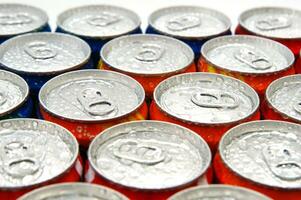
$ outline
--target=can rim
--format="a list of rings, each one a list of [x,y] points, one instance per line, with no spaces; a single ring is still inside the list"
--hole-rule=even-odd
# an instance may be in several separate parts
[[[94,124],[101,123],[118,119],[123,118],[135,112],[140,109],[143,105],[145,100],[145,93],[143,88],[141,84],[137,81],[129,76],[117,72],[105,70],[92,69],[88,69],[86,70],[78,70],[70,72],[65,73],[57,76],[51,79],[44,84],[40,90],[38,96],[40,108],[44,111],[53,116],[57,118],[71,122],[76,122],[89,123]],[[62,77],[67,76],[71,76],[72,74],[83,73],[102,73],[113,74],[117,76],[121,76],[126,79],[132,81],[137,87],[141,93],[142,95],[140,102],[133,109],[127,113],[120,115],[116,117],[112,117],[105,119],[100,119],[102,120],[96,119],[87,120],[81,119],[82,120],[77,119],[73,119],[69,117],[65,117],[58,113],[56,113],[48,109],[47,106],[43,100],[42,95],[42,91],[47,90],[44,88],[48,87],[47,85],[59,79],[62,79]]]
[[[259,111],[260,100],[258,95],[254,89],[244,82],[238,79],[220,74],[205,72],[191,72],[193,73],[188,73],[176,75],[172,77],[170,77],[166,79],[160,83],[158,85],[155,89],[153,94],[154,98],[153,99],[158,109],[166,115],[174,119],[181,121],[181,122],[193,124],[201,126],[220,126],[236,124],[237,123],[242,122],[247,119],[254,115],[255,115],[255,113]],[[256,101],[254,104],[254,107],[252,111],[246,116],[245,117],[238,120],[227,122],[216,122],[208,123],[192,121],[184,119],[181,118],[175,115],[170,113],[160,105],[159,101],[158,93],[159,87],[168,81],[179,77],[182,76],[189,76],[193,74],[194,75],[201,75],[201,74],[213,76],[219,76],[227,79],[231,79],[234,81],[238,82],[248,88],[254,94]]]
[[[253,12],[264,9],[271,9],[284,10],[288,10],[300,13],[301,16],[301,12],[300,10],[287,7],[275,6],[265,6],[263,7],[254,7],[250,9],[248,9],[244,11],[239,15],[238,19],[238,23],[241,27],[249,32],[254,35],[266,38],[269,38],[275,40],[292,40],[301,39],[301,35],[298,37],[280,37],[270,36],[258,33],[254,32],[256,31],[252,31],[243,23],[243,19],[249,12]]]
[[[126,35],[113,39],[105,44],[102,48],[100,52],[100,57],[102,62],[106,64],[109,68],[111,68],[115,71],[125,74],[129,75],[133,75],[145,77],[167,76],[183,72],[184,71],[191,66],[194,62],[194,54],[191,48],[185,43],[177,39],[170,37],[162,35],[152,34],[133,34],[131,35]],[[189,56],[190,62],[189,62],[179,69],[167,71],[166,72],[150,73],[143,73],[131,71],[128,71],[120,69],[120,67],[116,67],[110,64],[108,60],[105,55],[105,51],[107,51],[107,49],[110,49],[110,45],[121,40],[129,38],[133,38],[136,37],[154,37],[167,40],[174,42],[176,42],[182,46],[189,52]]]
[[[221,12],[217,10],[206,7],[197,6],[189,5],[177,5],[179,6],[175,6],[163,7],[159,9],[152,12],[148,18],[148,24],[159,33],[164,35],[169,36],[180,39],[191,40],[197,40],[201,41],[207,39],[213,38],[218,36],[223,35],[228,32],[231,31],[231,26],[232,26],[230,18],[222,12]],[[202,36],[185,36],[174,34],[168,33],[160,30],[154,26],[154,22],[155,20],[154,18],[158,13],[166,11],[173,9],[184,9],[198,9],[201,11],[207,11],[212,12],[218,15],[222,16],[226,26],[225,30],[219,32],[215,34],[213,34]]]
[[[47,123],[53,126],[59,127],[61,129],[66,133],[70,136],[69,137],[73,140],[74,149],[75,149],[72,160],[70,161],[69,166],[66,167],[66,169],[62,170],[62,172],[58,174],[43,181],[40,181],[36,183],[32,184],[25,185],[21,186],[6,186],[4,187],[0,186],[0,189],[3,190],[19,190],[25,188],[31,188],[48,182],[53,180],[57,179],[62,176],[74,166],[78,158],[79,154],[79,145],[74,135],[68,130],[60,125],[59,125],[55,123],[43,120],[31,118],[18,118],[14,119],[10,119],[2,120],[1,123],[7,122],[18,121],[22,120],[23,121],[38,121],[36,122],[47,124]]]
[[[83,38],[104,40],[113,38],[128,34],[134,31],[140,27],[141,25],[141,20],[138,14],[135,12],[129,9],[123,7],[107,4],[90,4],[88,5],[78,6],[71,8],[68,9],[62,12],[58,15],[56,23],[58,27],[67,33],[78,36]],[[105,8],[116,9],[124,11],[131,15],[136,23],[135,26],[135,27],[128,31],[118,34],[113,34],[109,36],[99,36],[97,35],[91,36],[83,34],[77,34],[67,30],[68,29],[64,28],[63,23],[62,23],[64,19],[62,19],[63,17],[69,13],[75,12],[75,11],[83,9],[88,9],[90,8]]]
[[[281,73],[279,72],[285,71],[294,66],[295,57],[293,53],[289,48],[282,44],[276,41],[267,38],[257,37],[259,36],[245,35],[233,35],[229,36],[222,36],[205,42],[201,49],[201,58],[203,58],[211,65],[221,70],[226,71],[232,72],[249,76],[251,75],[262,76],[269,76],[272,74]],[[245,38],[253,40],[259,40],[267,42],[278,46],[288,53],[288,54],[290,58],[287,58],[288,62],[289,61],[286,67],[281,69],[269,72],[263,72],[265,73],[253,71],[255,72],[244,72],[233,69],[229,69],[213,63],[209,57],[207,55],[205,48],[210,48],[206,46],[213,44],[217,41],[223,39],[233,39],[235,38]]]
[[[223,141],[224,143],[225,138],[227,138],[231,133],[231,132],[244,126],[246,126],[252,124],[263,124],[268,123],[273,124],[277,123],[278,124],[288,124],[292,126],[297,126],[301,128],[301,125],[295,123],[277,120],[256,120],[254,121],[248,122],[240,124],[228,130],[222,137],[219,144],[218,148],[218,152],[221,158],[221,160],[226,167],[237,176],[247,180],[248,181],[259,186],[262,186],[266,188],[273,188],[289,190],[289,191],[294,190],[301,190],[301,187],[285,187],[274,185],[269,185],[262,183],[261,183],[258,181],[253,180],[244,175],[239,173],[237,170],[232,168],[229,163],[227,163],[225,156],[222,152],[223,152],[224,146]]]
[[[123,187],[128,188],[131,190],[137,190],[141,191],[152,192],[170,190],[175,190],[178,188],[182,188],[189,185],[200,178],[206,176],[206,174],[209,169],[212,160],[212,156],[211,151],[206,141],[199,135],[193,131],[187,128],[173,123],[154,120],[147,120],[143,121],[136,121],[126,122],[119,124],[113,126],[103,131],[94,138],[90,144],[87,152],[88,158],[87,160],[90,165],[91,168],[96,172],[98,176],[100,176],[107,181],[112,183]],[[203,167],[203,168],[197,176],[192,180],[183,183],[179,185],[162,188],[151,189],[149,188],[142,188],[129,186],[119,183],[116,182],[102,175],[93,162],[91,162],[92,158],[92,147],[96,144],[94,144],[102,134],[111,130],[117,127],[118,127],[131,124],[135,124],[136,123],[156,123],[165,124],[169,126],[174,126],[178,128],[180,128],[191,134],[195,137],[198,137],[203,144],[207,151],[209,156],[208,161]]]

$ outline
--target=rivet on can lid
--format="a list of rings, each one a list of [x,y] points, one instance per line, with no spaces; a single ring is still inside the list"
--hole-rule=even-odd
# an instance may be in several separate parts
[[[126,73],[130,73],[148,75],[158,75],[177,72],[187,68],[193,61],[194,55],[190,47],[184,43],[178,40],[169,37],[149,34],[145,35],[141,34],[133,35],[120,37],[112,40],[105,45],[104,46],[101,51],[101,57],[103,61],[113,68]]]
[[[89,160],[92,166],[97,172],[101,176],[117,184],[130,188],[135,188],[139,190],[161,190],[170,189],[191,183],[204,175],[211,161],[211,154],[208,146],[201,137],[186,128],[170,123],[155,121],[140,121],[121,124],[105,130],[92,141],[88,153]]]
[[[139,27],[141,22],[138,15],[132,11],[124,8],[114,6],[106,5],[89,5],[70,9],[60,14],[57,20],[57,25],[62,29],[67,32],[80,36],[103,39],[116,37],[133,31]]]

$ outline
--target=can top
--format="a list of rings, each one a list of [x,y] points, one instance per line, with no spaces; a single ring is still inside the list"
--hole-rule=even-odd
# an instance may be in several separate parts
[[[169,198],[168,200],[222,200],[271,200],[271,199],[255,191],[241,187],[226,185],[212,185],[208,186],[199,186],[186,189],[177,193]]]
[[[10,72],[2,70],[0,70],[0,117],[2,117],[14,111],[22,105],[27,99],[29,95],[29,88],[25,80],[19,76]]]
[[[159,75],[178,72],[188,67],[194,61],[194,54],[190,47],[186,44],[176,39],[164,36],[148,34],[147,35],[141,34],[134,35],[129,35],[116,38],[105,44],[101,51],[101,59],[110,66],[118,71],[121,71],[127,73],[149,75]]]
[[[144,101],[145,95],[143,88],[137,81],[125,75],[114,72],[102,70],[78,70],[80,71],[70,72],[56,77],[47,82],[41,89],[39,96],[39,102],[45,110],[51,114],[64,119],[74,121],[97,122],[116,119],[129,114],[135,111],[141,106]]]
[[[83,183],[61,183],[43,187],[35,190],[26,194],[17,200],[129,200],[125,196],[118,192],[109,188],[102,186],[93,184]]]
[[[91,50],[88,44],[79,38],[67,34],[55,33],[31,33],[29,34],[21,35],[8,40],[1,44],[0,49],[0,62],[2,66],[8,70],[18,73],[35,74],[53,74],[67,71],[78,68],[87,63],[90,57]]]
[[[91,144],[88,151],[88,158],[92,167],[99,175],[112,182],[121,186],[136,190],[149,190],[153,191],[171,189],[182,187],[198,179],[206,173],[211,161],[211,153],[207,144],[200,136],[188,129],[174,124],[163,122],[147,120],[143,121],[130,122],[117,125],[105,130],[94,139]],[[85,178],[89,179],[88,174]]]
[[[219,146],[219,152],[225,164],[238,175],[258,184],[275,188],[290,189],[301,189],[301,126],[297,124],[288,122],[263,120],[264,121],[255,121],[239,125],[229,130],[223,137]]]
[[[32,6],[20,4],[0,4],[0,37],[7,37],[25,33],[35,31],[41,28],[46,25],[48,21],[48,17],[46,13],[42,10],[38,8]]]
[[[64,128],[55,124],[41,120],[31,119],[19,119],[4,120],[0,121],[0,156],[1,158],[0,189],[13,189],[27,187],[31,187],[35,185],[40,184],[53,179],[61,175],[68,170],[74,164],[78,154],[78,145],[74,136]]]
[[[187,73],[171,77],[160,83],[156,88],[154,92],[154,99],[159,108],[168,115],[181,120],[198,124],[209,125],[223,125],[227,123],[234,123],[249,117],[257,111],[259,106],[259,97],[253,89],[245,83],[239,80],[223,75],[198,72],[200,73]]]
[[[57,21],[58,27],[62,29],[66,32],[80,36],[92,38],[97,38],[102,39],[111,38],[126,34],[131,32],[138,28],[141,24],[140,19],[138,15],[132,11],[124,8],[108,5],[90,5],[86,6],[78,7],[67,10],[59,15]]]
[[[258,37],[254,36],[237,35],[233,36],[224,36],[213,39],[207,42],[202,46],[201,53],[204,58],[210,63],[218,67],[223,69],[241,73],[254,74],[260,74],[264,75],[268,73],[273,73],[284,70],[288,68],[293,65],[295,59],[293,53],[285,46],[277,42],[271,40]]]
[[[266,98],[269,104],[278,112],[279,112],[284,115],[285,118],[289,118],[294,120],[300,123],[301,121],[301,93],[300,95],[301,89],[301,75],[290,75],[292,76],[287,76],[276,80],[270,84],[266,91]]]
[[[254,34],[266,37],[277,39],[301,39],[301,11],[289,8],[279,7],[258,7],[260,8],[255,8],[247,10],[240,15],[239,20],[239,24],[244,28]]]
[[[159,32],[168,35],[180,38],[189,39],[203,39],[213,37],[224,33],[230,31],[231,26],[231,22],[229,18],[221,12],[211,9],[202,7],[190,6],[174,6],[160,9],[152,13],[149,19],[149,23],[151,27],[155,29]]]

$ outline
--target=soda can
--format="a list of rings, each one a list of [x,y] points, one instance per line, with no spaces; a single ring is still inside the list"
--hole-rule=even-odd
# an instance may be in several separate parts
[[[281,77],[295,73],[294,66],[294,55],[287,47],[277,42],[267,39],[254,36],[245,36],[242,35],[238,36],[225,36],[213,39],[204,44],[201,51],[202,55],[198,65],[199,71],[223,74],[237,78],[249,84],[258,93],[261,100],[263,100],[265,91],[269,84],[273,81]]]
[[[31,32],[51,32],[50,27],[48,23],[48,17],[45,11],[35,7],[27,5],[20,4],[2,3],[0,6],[0,44],[6,40],[12,37],[23,34]]]
[[[92,50],[92,57],[96,66],[100,58],[99,53],[103,45],[110,40],[119,36],[138,33],[143,33],[140,27],[141,23],[139,16],[134,12],[130,10],[120,7],[108,5],[88,5],[74,8],[67,10],[59,15],[57,19],[57,27],[56,32],[60,32],[72,34],[77,36],[81,38],[87,42],[90,46]]]
[[[171,122],[188,128],[202,136],[209,146],[214,153],[222,136],[226,131],[242,122],[256,120],[260,119],[259,102],[259,98],[255,91],[249,86],[240,80],[222,75],[207,73],[202,73],[189,73],[172,77],[159,84],[154,93],[154,99],[150,107],[150,119]]]
[[[63,182],[74,182],[79,181],[82,174],[83,167],[78,154],[78,144],[74,136],[68,131],[62,127],[46,121],[31,119],[20,118],[18,119],[0,120],[0,156],[1,160],[0,177],[0,200],[14,200],[24,194],[36,188],[46,185]]]
[[[0,70],[0,119],[15,118],[23,118],[21,117],[27,118],[31,116],[33,108],[33,103],[29,95],[29,88],[27,84],[24,79],[17,75],[8,71]]]
[[[93,184],[81,183],[59,183],[61,184],[56,184],[40,188],[26,194],[19,198],[18,200],[74,200],[130,200],[118,192],[106,187]]]
[[[40,112],[43,119],[59,124],[72,132],[77,139],[80,145],[87,148],[92,139],[101,132],[107,128],[125,121],[142,120],[146,119],[148,115],[148,108],[145,102],[145,94],[141,85],[133,79],[125,75],[119,73],[96,69],[94,70],[80,70],[63,74],[52,79],[43,86],[39,94]]]
[[[106,44],[101,51],[101,62],[99,64],[99,69],[114,70],[128,75],[137,80],[143,87],[148,98],[152,98],[153,92],[155,88],[160,82],[169,77],[177,74],[196,71],[193,52],[189,46],[179,40],[164,36],[156,35],[148,35],[139,34],[135,35],[125,36],[114,39]]]
[[[293,122],[301,124],[301,97],[300,93],[301,83],[301,75],[290,75],[292,76],[287,76],[276,80],[270,84],[266,91],[265,96],[265,100],[263,103],[261,108],[264,119],[279,120]]]
[[[201,46],[210,39],[223,35],[231,35],[231,22],[229,18],[224,14],[218,11],[211,9],[202,7],[192,6],[174,6],[160,9],[152,13],[149,18],[149,25],[146,31],[148,33],[156,34],[165,35],[176,38],[181,40],[187,44],[192,48],[195,55],[195,59],[198,60],[200,53]]]
[[[296,60],[295,67],[296,73],[301,74],[301,48],[300,51],[299,55]]]
[[[55,33],[31,33],[12,38],[3,43],[0,47],[0,68],[16,73],[25,79],[28,84],[33,95],[37,96],[40,89],[48,80],[57,75],[69,71],[78,69],[91,68],[90,56],[91,50],[88,44],[79,38],[67,34]]]
[[[301,126],[297,124],[288,122],[263,120],[246,123],[239,125],[228,131],[222,139],[219,145],[219,151],[214,160],[214,164],[215,174],[219,183],[233,185],[241,186],[255,190],[264,194],[275,200],[296,200],[300,198],[301,194]]]
[[[124,123],[110,128],[104,131],[93,140],[88,151],[88,162],[85,172],[85,178],[86,182],[98,184],[110,187],[126,195],[129,199],[164,200],[178,191],[198,184],[205,185],[211,182],[212,176],[210,169],[211,157],[210,149],[206,143],[201,137],[190,130],[174,124],[163,122],[147,120],[148,121],[140,121]]]
[[[235,31],[236,34],[240,34],[255,35],[272,39],[281,43],[288,47],[297,57],[301,48],[301,11],[289,8],[279,7],[259,7],[257,8],[249,9],[242,13],[239,17],[239,24]]]
[[[194,200],[198,199],[203,200],[273,200],[259,193],[252,190],[241,187],[226,185],[210,185],[208,186],[199,186],[190,188],[179,192],[167,199],[170,200]]]

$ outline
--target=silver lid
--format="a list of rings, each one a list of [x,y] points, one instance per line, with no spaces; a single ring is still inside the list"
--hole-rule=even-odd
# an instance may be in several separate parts
[[[101,51],[101,59],[110,66],[120,71],[129,73],[151,75],[157,75],[176,72],[186,68],[193,62],[194,58],[193,52],[189,46],[179,40],[164,36],[148,34],[147,35],[141,34],[134,35],[130,35],[117,38],[105,44]]]
[[[143,103],[145,96],[142,86],[135,80],[125,75],[114,72],[102,70],[78,70],[80,71],[70,72],[56,77],[47,82],[41,89],[39,96],[40,105],[53,115],[69,120],[92,122],[97,122],[106,120],[110,120],[122,117],[131,113],[138,109]]]
[[[188,73],[171,77],[160,83],[156,88],[154,92],[154,100],[161,110],[171,116],[181,120],[199,124],[210,124],[215,125],[219,124],[232,123],[242,120],[252,115],[258,110],[259,104],[259,97],[253,89],[245,83],[237,79],[217,74],[205,73]]]
[[[41,28],[46,25],[48,21],[48,17],[46,13],[42,10],[38,8],[26,5],[18,4],[0,4],[0,37],[11,36],[12,36],[25,33],[34,31]]]
[[[262,121],[257,121],[241,124],[229,130],[223,137],[219,146],[219,151],[223,160],[229,168],[239,175],[258,184],[275,188],[292,189],[301,189],[301,126],[297,124],[279,121],[271,121],[266,120]]]
[[[13,189],[32,186],[48,181],[62,174],[74,164],[78,154],[78,145],[74,136],[68,131],[60,126],[46,121],[31,119],[24,119],[20,119],[6,120],[0,121],[0,188],[5,189]]]
[[[290,118],[296,120],[297,122],[301,122],[301,75],[294,75],[290,76],[287,76],[276,80],[270,84],[266,91],[266,98],[268,102],[273,108],[279,112],[284,115],[285,118]]]
[[[280,39],[301,39],[301,11],[289,8],[279,7],[261,7],[257,8],[250,9],[242,13],[239,18],[239,23],[242,27],[251,32],[259,35],[271,38]]]
[[[139,121],[121,124],[105,130],[93,140],[88,151],[88,158],[92,166],[97,172],[101,176],[115,183],[124,187],[141,190],[157,190],[170,189],[188,184],[204,175],[210,164],[211,160],[211,155],[209,147],[203,139],[195,133],[183,127],[169,123],[149,120],[147,121]]]
[[[4,42],[0,47],[0,62],[7,69],[18,72],[36,74],[48,74],[62,72],[78,68],[84,64],[87,63],[91,53],[91,49],[87,43],[77,37],[66,34],[56,33],[32,33],[28,34],[15,37]]]
[[[65,31],[77,35],[87,37],[98,38],[103,39],[116,37],[133,31],[139,27],[141,23],[138,15],[132,11],[124,8],[114,6],[106,5],[87,5],[89,6],[84,6],[70,9],[62,13],[58,16],[57,23],[58,26]]]
[[[285,46],[277,42],[271,40],[258,37],[254,36],[236,35],[234,36],[224,36],[213,39],[207,42],[202,46],[201,53],[204,58],[211,63],[223,69],[242,73],[263,74],[276,72],[284,70],[288,68],[293,65],[294,61],[294,56],[292,52]]]
[[[125,196],[118,192],[109,188],[102,186],[92,184],[84,183],[64,183],[60,184],[57,184],[44,187],[35,190],[26,194],[17,200],[129,200]]]
[[[212,9],[202,7],[190,6],[178,6],[174,7],[169,7],[160,9],[152,13],[149,19],[149,24],[155,29],[160,32],[164,34],[182,38],[194,38],[199,39],[211,37],[222,34],[230,30],[231,24],[230,20],[227,16],[220,12]]]
[[[240,187],[227,185],[211,185],[209,186],[200,186],[187,189],[179,192],[169,198],[168,200],[271,200],[271,199],[255,191]]]
[[[29,93],[29,88],[27,84],[24,79],[23,79],[19,76],[10,72],[2,70],[0,70],[0,117],[4,116],[14,111],[18,108],[27,100]]]

